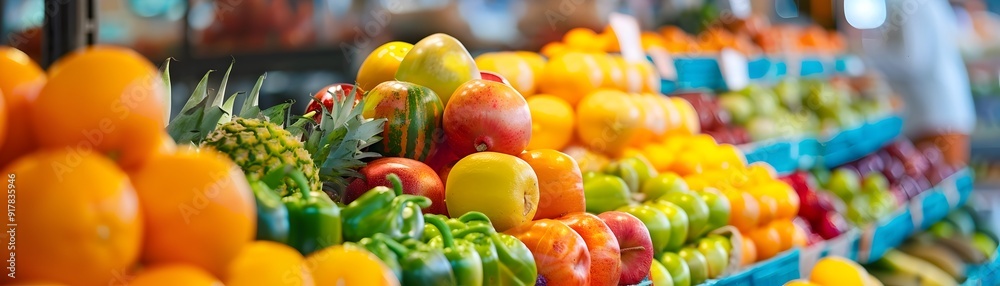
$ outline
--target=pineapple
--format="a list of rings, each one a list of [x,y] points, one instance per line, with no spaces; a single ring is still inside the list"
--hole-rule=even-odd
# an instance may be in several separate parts
[[[321,190],[320,178],[336,187],[345,186],[345,176],[357,176],[357,169],[365,164],[359,160],[374,156],[360,150],[379,140],[378,134],[382,129],[381,121],[360,118],[360,109],[355,109],[338,102],[339,109],[324,113],[323,124],[316,126],[306,117],[301,118],[285,129],[285,113],[292,103],[285,103],[261,111],[258,106],[259,92],[266,75],[261,76],[241,107],[238,116],[233,116],[233,107],[237,93],[223,101],[225,88],[232,65],[230,65],[218,91],[213,97],[206,93],[207,80],[211,71],[204,76],[178,116],[167,126],[168,132],[179,143],[201,144],[227,154],[251,178],[259,178],[273,169],[290,166],[305,173],[313,190]],[[275,190],[282,196],[289,195],[296,185],[289,178]],[[307,130],[311,131],[305,144],[300,139]],[[165,81],[169,81],[169,74],[165,72]],[[336,195],[340,192],[327,192]]]

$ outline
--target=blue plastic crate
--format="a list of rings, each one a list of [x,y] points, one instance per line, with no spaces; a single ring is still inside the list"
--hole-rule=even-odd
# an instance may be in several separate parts
[[[772,70],[773,63],[770,59],[763,57],[748,62],[748,74],[750,79],[754,80],[758,80],[765,79],[769,74]]]
[[[752,285],[757,286],[764,286],[781,285],[789,281],[800,278],[799,263],[799,249],[793,249],[782,253],[754,267],[751,272]]]
[[[899,245],[914,232],[914,225],[909,209],[904,209],[894,216],[877,224],[874,231],[868,232],[862,235],[860,247],[864,248],[866,240],[869,244],[867,260],[862,262],[874,261],[880,258],[890,249]],[[859,254],[859,258],[864,258],[864,256]]]
[[[803,59],[801,63],[800,74],[802,76],[816,76],[825,75],[827,71],[823,61],[816,59]]]
[[[778,173],[787,173],[795,171],[799,166],[798,157],[793,154],[793,149],[797,148],[798,142],[796,141],[786,140],[788,141],[782,141],[762,142],[759,144],[748,145],[744,146],[744,153],[748,163],[759,162],[765,162],[772,166]]]
[[[822,154],[821,151],[821,147],[819,142],[816,138],[809,137],[799,140],[797,149],[798,165],[800,169],[808,169],[814,167],[819,158]]]
[[[719,286],[752,286],[752,269],[748,269],[743,271],[742,271],[714,281],[714,285]]]

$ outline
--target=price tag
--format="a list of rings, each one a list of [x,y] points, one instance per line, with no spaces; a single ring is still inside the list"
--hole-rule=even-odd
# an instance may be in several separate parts
[[[640,37],[640,29],[637,21],[633,16],[617,13],[612,13],[609,18],[609,23],[616,35],[619,43],[622,56],[625,60],[633,62],[644,61],[645,57],[641,44]]]
[[[730,48],[725,48],[720,52],[719,59],[719,63],[723,78],[730,90],[739,90],[747,86],[750,81],[748,68],[748,59],[742,54]]]
[[[646,53],[652,58],[652,62],[660,76],[660,78],[673,81],[677,81],[677,70],[673,59],[669,52],[662,48],[658,47],[651,47]]]
[[[956,185],[956,181],[953,177],[943,181],[941,185],[941,190],[945,196],[946,200],[948,204],[951,209],[958,207],[961,197]]]
[[[909,203],[909,208],[911,216],[911,219],[914,229],[922,229],[923,219],[924,221],[923,212],[924,208],[923,203],[927,193],[923,193],[911,199]]]

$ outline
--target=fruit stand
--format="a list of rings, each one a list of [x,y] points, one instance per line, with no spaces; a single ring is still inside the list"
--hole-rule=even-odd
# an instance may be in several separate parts
[[[696,33],[668,25],[652,30],[631,15],[612,13],[604,29],[573,27],[538,49],[470,51],[474,42],[444,33],[432,33],[410,42],[381,37],[360,58],[345,81],[324,82],[322,88],[299,98],[308,105],[268,104],[274,85],[287,84],[289,75],[279,72],[254,74],[252,84],[239,84],[242,57],[236,56],[226,65],[192,72],[200,63],[148,57],[126,46],[97,43],[92,30],[66,24],[96,22],[95,1],[58,3],[61,13],[45,13],[45,37],[44,68],[20,49],[0,45],[0,166],[8,180],[8,231],[1,233],[11,260],[0,285],[569,285],[792,285],[889,285],[932,282],[942,285],[992,285],[1000,282],[999,241],[973,209],[973,169],[943,163],[944,151],[936,145],[916,144],[903,135],[902,107],[883,81],[867,73],[859,57],[848,52],[842,34],[815,26],[759,24],[750,15],[736,24],[718,18]],[[260,24],[227,19],[215,0],[216,25],[198,32],[211,41],[228,43],[222,32]],[[238,32],[239,44],[260,41],[300,42],[308,23],[280,27],[289,36],[255,38],[254,32]],[[296,14],[313,8],[309,1],[294,2],[301,7],[289,13],[281,1],[248,1],[241,9]],[[268,56],[255,56],[253,70],[267,70]],[[183,21],[201,18],[186,10]],[[773,38],[796,39],[791,43],[774,43]]]

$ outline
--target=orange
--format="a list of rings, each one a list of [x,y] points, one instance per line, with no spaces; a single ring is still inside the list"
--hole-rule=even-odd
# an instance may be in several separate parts
[[[576,124],[578,137],[584,145],[592,150],[613,156],[617,156],[631,143],[638,132],[640,124],[643,120],[641,111],[633,100],[629,100],[629,96],[622,91],[602,89],[589,94],[581,101],[576,110],[577,120]]]
[[[690,135],[693,134],[697,134],[701,132],[700,122],[697,113],[691,104],[682,98],[676,97],[671,97],[670,99],[679,115],[680,121],[673,133]]]
[[[622,90],[629,92],[638,92],[642,91],[643,81],[642,77],[636,63],[627,61],[621,56],[613,56],[613,58],[622,70],[623,78],[622,85],[618,87]]]
[[[570,47],[560,42],[552,42],[544,45],[540,50],[540,54],[541,54],[549,58],[553,58],[571,51]]]
[[[704,171],[703,156],[694,152],[683,152],[679,154],[678,153],[676,158],[673,162],[670,169],[676,173],[683,176],[700,173]]]
[[[387,266],[373,254],[364,249],[351,245],[338,245],[323,249],[310,255],[306,260],[306,264],[312,274],[316,285],[365,286],[399,286],[399,280]]]
[[[31,108],[31,121],[34,134],[42,147],[62,148],[68,147],[80,152],[94,151],[112,156],[121,165],[128,168],[138,167],[156,151],[164,124],[162,101],[164,90],[158,71],[150,62],[136,52],[123,48],[107,46],[94,46],[73,53],[61,58],[50,72],[50,78]]]
[[[757,200],[760,211],[760,217],[757,224],[760,226],[766,225],[776,218],[779,211],[779,204],[777,200],[769,194],[767,192],[767,187],[759,186],[748,190],[749,193]]]
[[[230,286],[251,285],[284,285],[293,286],[314,285],[312,274],[306,266],[304,257],[295,249],[283,244],[269,241],[256,241],[243,248],[228,266],[228,278],[225,284]]]
[[[532,131],[530,139],[527,146],[527,150],[544,149],[561,149],[569,143],[573,136],[574,126],[576,118],[573,108],[562,98],[550,95],[540,94],[527,99],[527,103],[531,114]]]
[[[563,43],[574,49],[585,51],[603,51],[603,45],[597,45],[598,41],[598,36],[596,32],[588,28],[577,27],[567,31],[563,38]]]
[[[667,123],[664,119],[666,115],[665,111],[659,102],[658,95],[648,94],[633,94],[632,98],[635,102],[642,112],[643,120],[642,128],[639,135],[633,141],[633,146],[643,146],[650,141],[660,138],[666,134],[667,130]]]
[[[535,76],[531,66],[525,58],[512,52],[494,52],[492,53],[485,53],[475,58],[476,64],[480,71],[488,71],[495,72],[507,79],[510,83],[522,96],[527,97],[535,94],[536,90]]]
[[[596,52],[590,54],[598,64],[602,73],[602,88],[617,89],[621,90],[625,83],[624,67],[614,59],[614,56],[601,52]]]
[[[758,227],[759,223],[760,211],[759,205],[756,199],[748,193],[737,189],[728,188],[723,190],[723,194],[729,199],[731,207],[730,218],[729,223],[741,231],[747,233]]]
[[[766,226],[750,232],[749,237],[753,241],[756,248],[756,252],[758,261],[766,260],[778,254],[781,250],[781,237],[778,231],[774,227]]]
[[[224,284],[204,270],[191,265],[179,264],[160,264],[145,268],[135,276],[129,285],[136,286],[162,286],[179,285],[202,286],[221,286]]]
[[[13,161],[16,157],[27,153],[38,147],[30,126],[29,117],[30,106],[37,96],[45,81],[45,74],[38,65],[33,62],[26,54],[14,48],[4,46],[0,46],[0,89],[6,110],[6,114],[0,116],[0,121],[6,121],[5,139],[0,141],[0,167],[5,166]]]
[[[744,267],[752,264],[757,261],[757,250],[756,246],[751,238],[746,233],[742,233],[741,246],[741,252],[742,256],[741,258],[740,265]]]
[[[637,69],[640,77],[641,87],[640,91],[643,92],[658,93],[661,91],[660,80],[661,79],[659,73],[656,69],[652,62],[646,61],[642,61],[633,63]]]
[[[182,263],[194,265],[209,271],[217,277],[225,279],[227,265],[255,237],[256,214],[255,201],[244,174],[226,156],[211,149],[196,149],[190,146],[168,155],[155,156],[142,168],[130,174],[139,196],[139,202],[145,216],[146,225],[142,259],[144,263]]]
[[[666,132],[659,139],[665,141],[672,136],[684,133],[677,131],[684,126],[682,126],[682,121],[681,114],[678,108],[668,96],[661,95],[657,93],[658,94],[653,94],[657,100],[664,113],[664,118],[661,119],[666,127]]]
[[[445,192],[447,208],[450,214],[456,217],[471,211],[479,211],[488,216],[497,231],[504,231],[529,221],[535,216],[539,201],[539,179],[530,165],[517,157],[501,153],[491,152],[479,152],[467,156],[454,165],[447,177]]]
[[[675,154],[666,147],[661,144],[657,144],[648,144],[642,148],[642,152],[647,159],[648,159],[655,169],[662,172],[667,171],[670,166],[675,158]]]
[[[567,154],[552,149],[542,149],[521,153],[520,158],[529,164],[537,176],[539,183],[539,198],[537,210],[532,220],[545,219],[555,219],[569,213],[586,211],[582,174],[575,160]]]
[[[8,112],[6,108],[6,104],[3,98],[3,93],[0,89],[0,146],[2,146],[6,135],[7,123],[7,114]]]
[[[790,249],[794,246],[793,243],[795,239],[796,233],[797,228],[792,221],[784,219],[772,221],[768,227],[773,228],[779,235],[780,239],[779,250],[782,251]]]
[[[808,243],[808,235],[804,228],[798,224],[793,223],[794,228],[793,233],[791,237],[791,243],[793,247],[806,247]]]
[[[362,90],[367,91],[371,90],[380,83],[395,80],[395,75],[401,62],[405,56],[413,46],[412,44],[398,41],[392,41],[384,44],[378,47],[369,54],[359,68],[357,78],[357,84]]]
[[[775,219],[791,219],[797,216],[800,204],[799,197],[791,187],[782,181],[775,180],[761,187],[766,191],[766,194],[774,199],[777,205],[777,211],[774,215]]]
[[[597,61],[591,56],[585,53],[579,52],[567,52],[562,54],[551,57],[544,69],[542,79],[538,84],[539,92],[554,95],[565,99],[571,106],[575,106],[583,97],[598,88],[602,86],[603,78],[603,74]]]
[[[68,284],[105,285],[114,280],[115,275],[124,273],[137,261],[142,242],[143,225],[137,195],[124,172],[108,159],[95,153],[77,153],[67,149],[55,149],[36,152],[20,158],[3,170],[4,180],[13,185],[16,196],[16,208],[15,227],[17,279],[21,281],[48,281]],[[0,284],[10,283],[8,275],[2,275],[0,279]],[[4,242],[10,241],[9,232],[0,233]],[[10,253],[4,252],[5,257]]]

